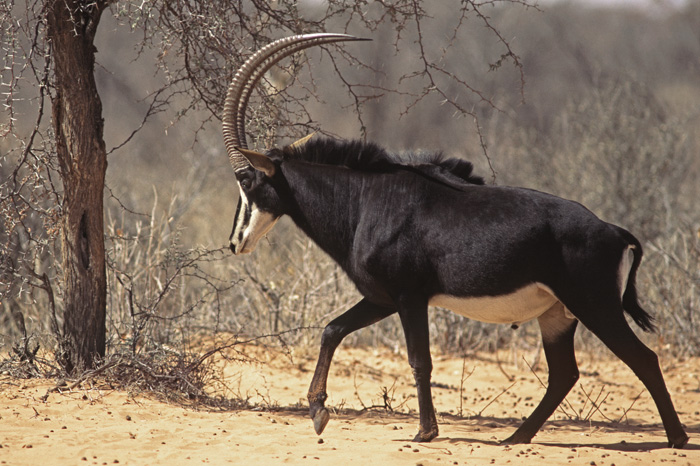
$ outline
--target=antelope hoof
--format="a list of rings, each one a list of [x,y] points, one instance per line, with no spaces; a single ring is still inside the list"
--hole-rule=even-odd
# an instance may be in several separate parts
[[[438,433],[436,429],[435,431],[425,432],[420,432],[414,437],[413,442],[418,442],[425,443],[429,442],[438,436]]]
[[[313,417],[313,422],[315,431],[317,435],[321,435],[327,424],[330,418],[330,415],[325,407],[318,410]]]
[[[505,439],[499,442],[500,445],[510,445],[523,444],[527,444],[531,443],[531,437],[524,437],[520,435],[516,432],[516,433]]]
[[[678,438],[673,440],[669,439],[668,446],[669,448],[682,449],[688,443],[689,439],[689,437],[685,433],[680,437]]]

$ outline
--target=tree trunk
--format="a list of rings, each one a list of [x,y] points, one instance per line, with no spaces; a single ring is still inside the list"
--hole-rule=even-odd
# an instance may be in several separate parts
[[[95,49],[93,43],[100,17],[108,2],[103,1],[47,0],[47,33],[50,40],[55,79],[55,92],[52,103],[53,128],[55,132],[56,148],[64,190],[61,228],[64,288],[64,317],[62,350],[59,359],[68,372],[92,368],[96,358],[105,356],[105,336],[106,282],[103,213],[103,191],[107,162],[103,131],[102,108],[94,77]]]

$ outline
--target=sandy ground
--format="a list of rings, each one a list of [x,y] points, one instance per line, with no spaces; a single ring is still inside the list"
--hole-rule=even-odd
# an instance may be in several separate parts
[[[537,354],[483,354],[465,359],[434,356],[433,393],[440,424],[440,436],[429,444],[411,443],[417,427],[415,391],[405,356],[386,350],[340,348],[331,371],[328,406],[334,406],[336,411],[321,437],[316,436],[306,411],[305,395],[315,362],[313,351],[297,350],[290,356],[251,348],[261,362],[254,364],[228,363],[223,369],[229,395],[243,396],[267,409],[220,412],[189,409],[122,392],[85,387],[43,399],[51,382],[0,378],[0,465],[98,465],[295,464],[470,465],[493,464],[529,464],[620,465],[663,463],[686,466],[700,464],[700,359],[663,362],[667,383],[691,439],[685,450],[668,449],[659,416],[647,392],[633,374],[617,360],[578,354],[583,377],[567,399],[566,412],[558,411],[529,445],[501,446],[497,442],[511,434],[524,416],[530,413],[545,391],[537,378],[547,381],[546,368],[540,362],[534,371],[527,366],[537,360]],[[599,411],[590,403],[596,399]]]

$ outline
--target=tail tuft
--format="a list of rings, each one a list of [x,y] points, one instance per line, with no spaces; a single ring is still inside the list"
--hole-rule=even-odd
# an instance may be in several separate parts
[[[656,327],[654,323],[654,318],[645,310],[639,305],[635,283],[636,279],[636,273],[641,261],[643,253],[641,245],[635,237],[628,232],[630,243],[632,244],[633,260],[628,279],[627,284],[622,301],[624,310],[641,329],[646,332],[652,332],[656,331]]]
[[[624,310],[643,331],[648,332],[655,332],[656,328],[653,316],[641,307],[638,303],[636,289],[634,283],[634,269],[630,274],[630,278],[627,287],[623,296],[623,306]]]

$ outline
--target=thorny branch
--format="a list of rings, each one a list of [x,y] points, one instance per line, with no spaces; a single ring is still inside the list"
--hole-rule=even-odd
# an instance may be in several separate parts
[[[311,7],[292,2],[265,1],[233,2],[175,0],[147,2],[121,1],[84,2],[83,9],[72,12],[77,21],[91,9],[111,6],[115,17],[133,29],[143,29],[142,41],[137,47],[137,60],[143,58],[147,49],[157,51],[156,69],[164,79],[162,85],[143,99],[148,105],[127,136],[109,151],[110,155],[125,148],[156,114],[171,111],[170,122],[202,110],[204,122],[218,120],[228,85],[235,71],[253,51],[284,35],[322,31],[340,31],[384,41],[398,56],[419,49],[418,70],[401,66],[398,75],[383,68],[379,56],[363,49],[329,48],[333,53],[321,53],[322,60],[329,56],[346,98],[339,107],[353,109],[363,136],[367,137],[366,106],[391,95],[408,101],[401,113],[407,114],[423,99],[434,94],[455,110],[457,115],[473,117],[484,155],[487,151],[475,110],[480,104],[496,108],[495,103],[451,66],[448,54],[458,46],[469,19],[482,23],[503,49],[492,69],[510,60],[522,72],[522,65],[510,45],[481,10],[501,4],[529,5],[518,0],[459,2],[460,15],[447,44],[437,49],[428,40],[426,29],[435,27],[431,9],[446,6],[413,0],[383,0],[376,2],[352,2],[333,0]],[[0,83],[3,104],[0,128],[0,265],[0,303],[29,301],[46,321],[35,324],[49,329],[59,341],[62,312],[62,293],[59,230],[64,192],[60,179],[53,134],[46,120],[47,102],[54,95],[51,45],[46,38],[46,1],[30,0],[25,3],[10,1],[0,5],[0,46],[3,56]],[[235,280],[223,284],[199,266],[217,250],[185,257],[174,254],[141,270],[164,273],[145,286],[139,285],[139,271],[121,270],[111,261],[113,296],[123,297],[132,321],[132,350],[136,350],[147,322],[166,319],[157,312],[171,295],[180,293],[187,278],[206,283],[210,290],[167,316],[167,320],[186,316],[208,299],[218,304],[220,294],[236,284]],[[255,104],[250,106],[251,138],[296,137],[319,127],[308,103],[323,99],[328,90],[315,75],[308,56],[293,57],[292,81],[279,90],[274,85],[258,86]],[[97,33],[97,22],[80,23],[90,35]],[[117,200],[127,214],[132,212]]]
[[[457,3],[460,13],[447,42],[436,49],[433,38],[436,20],[431,12],[447,8],[455,9],[455,5],[433,5],[417,0],[397,0],[368,3],[335,0],[303,12],[294,4],[271,2],[267,6],[253,1],[254,8],[247,9],[237,4],[224,7],[215,3],[174,1],[162,7],[155,3],[149,12],[139,12],[160,35],[161,43],[149,45],[162,48],[158,65],[174,82],[180,82],[182,91],[193,98],[187,109],[204,109],[218,119],[229,80],[236,69],[252,51],[281,36],[316,31],[340,31],[374,39],[380,48],[386,43],[392,43],[397,55],[417,50],[418,60],[403,63],[397,77],[390,76],[391,85],[376,84],[375,77],[384,75],[382,64],[372,52],[350,53],[345,47],[335,48],[331,60],[336,74],[350,101],[360,127],[360,133],[366,137],[367,123],[363,115],[367,103],[391,95],[410,98],[399,114],[406,115],[428,96],[435,95],[455,110],[456,115],[470,117],[474,122],[482,152],[489,162],[486,142],[482,133],[477,109],[481,106],[497,109],[496,101],[461,76],[455,65],[455,58],[464,44],[464,31],[471,29],[470,19],[481,24],[489,36],[494,37],[502,50],[488,68],[492,71],[511,61],[518,72],[523,97],[525,81],[522,63],[509,42],[483,10],[510,3],[528,8],[533,6],[523,1],[511,0],[477,2],[463,0]],[[277,134],[280,128],[282,137],[299,137],[312,126],[317,129],[318,124],[309,121],[310,116],[306,109],[308,98],[323,100],[313,84],[303,89],[310,94],[302,96],[285,89],[274,100],[277,111],[267,107],[262,113],[251,107],[249,132],[253,140],[261,140],[256,134]],[[257,97],[259,105],[268,106],[269,86],[260,86]],[[313,79],[313,73],[305,59],[303,74]],[[171,57],[185,57],[183,67]],[[362,74],[348,71],[361,69]]]

